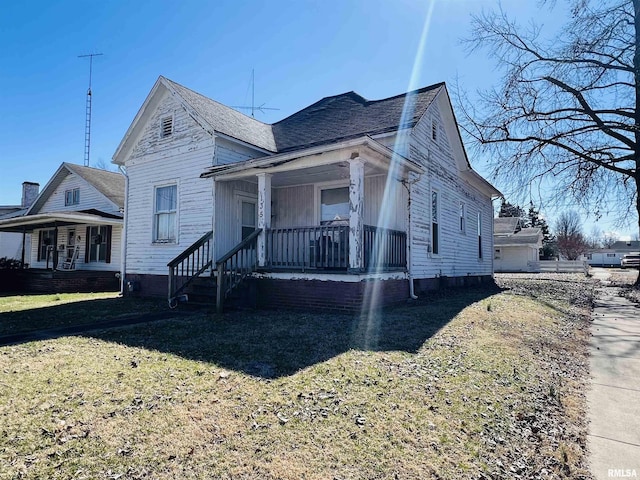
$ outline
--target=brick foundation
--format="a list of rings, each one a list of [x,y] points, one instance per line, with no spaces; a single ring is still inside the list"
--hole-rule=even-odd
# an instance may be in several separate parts
[[[115,275],[119,272],[111,271],[52,271],[29,269],[17,272],[16,277],[18,283],[19,291],[29,293],[75,293],[100,292],[111,291],[116,292],[120,290],[120,280]]]
[[[168,291],[168,275],[129,274],[127,274],[125,279],[124,294],[128,296],[159,297],[167,297]],[[130,289],[128,284],[132,284]]]
[[[387,306],[406,301],[409,296],[409,286],[407,280],[368,280],[357,282],[349,282],[310,280],[291,280],[262,278],[256,280],[257,290],[257,304],[258,308],[277,309],[283,308],[288,309],[322,310],[353,312]]]

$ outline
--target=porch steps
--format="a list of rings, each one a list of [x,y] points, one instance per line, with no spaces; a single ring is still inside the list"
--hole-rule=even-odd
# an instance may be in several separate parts
[[[187,302],[180,302],[180,305],[189,308],[194,308],[207,310],[216,308],[216,294],[217,286],[215,278],[209,277],[200,277],[193,280],[184,292],[187,296]],[[225,300],[225,309],[238,310],[255,308],[255,299],[253,282],[245,281],[231,292]]]

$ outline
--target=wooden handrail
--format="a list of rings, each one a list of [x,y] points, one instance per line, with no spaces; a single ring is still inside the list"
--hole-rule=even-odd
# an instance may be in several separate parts
[[[217,282],[216,303],[216,307],[217,313],[222,313],[224,301],[227,295],[240,284],[243,280],[257,269],[257,238],[263,229],[256,229],[246,238],[236,246],[216,261]]]
[[[210,231],[196,241],[183,252],[168,263],[169,271],[168,300],[171,305],[176,297],[195,279],[212,266],[211,247],[211,241],[213,237],[213,231]]]
[[[216,264],[227,261],[228,260],[239,251],[246,247],[250,243],[261,233],[262,229],[256,229],[240,243],[216,261]]]
[[[184,251],[168,263],[167,266],[170,267],[174,266],[186,258],[198,248],[207,241],[211,239],[213,235],[213,231],[209,231],[209,232],[205,234]]]

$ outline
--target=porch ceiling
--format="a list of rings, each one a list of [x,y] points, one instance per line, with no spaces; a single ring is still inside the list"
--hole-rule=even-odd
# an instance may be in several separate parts
[[[82,224],[119,225],[123,225],[123,219],[110,214],[99,215],[80,212],[58,212],[55,213],[31,215],[8,219],[0,221],[0,231],[9,232],[30,233],[37,229],[61,227],[65,226]]]
[[[394,175],[404,177],[410,172],[423,173],[423,168],[408,159],[397,154],[369,137],[365,137],[346,142],[320,147],[315,147],[304,150],[254,159],[235,164],[219,165],[212,167],[202,174],[203,178],[212,177],[219,181],[242,180],[257,182],[257,174],[268,173],[272,175],[272,186],[277,187],[338,180],[349,178],[349,159],[360,158],[364,161],[365,176],[385,174],[393,168]]]
[[[271,180],[272,187],[283,187],[315,183],[329,182],[349,179],[349,165],[347,161],[332,164],[298,169],[274,173]],[[365,176],[372,176],[385,174],[386,170],[374,165],[365,164]],[[243,179],[251,183],[258,183],[258,178],[254,172]]]

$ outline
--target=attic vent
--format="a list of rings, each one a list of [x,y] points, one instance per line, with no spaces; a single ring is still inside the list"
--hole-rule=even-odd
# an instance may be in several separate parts
[[[438,139],[438,126],[437,121],[433,120],[432,123],[432,129],[431,133],[432,139],[435,143]]]
[[[170,116],[162,118],[161,123],[161,129],[160,136],[161,138],[165,138],[171,136],[173,131],[173,117]]]

